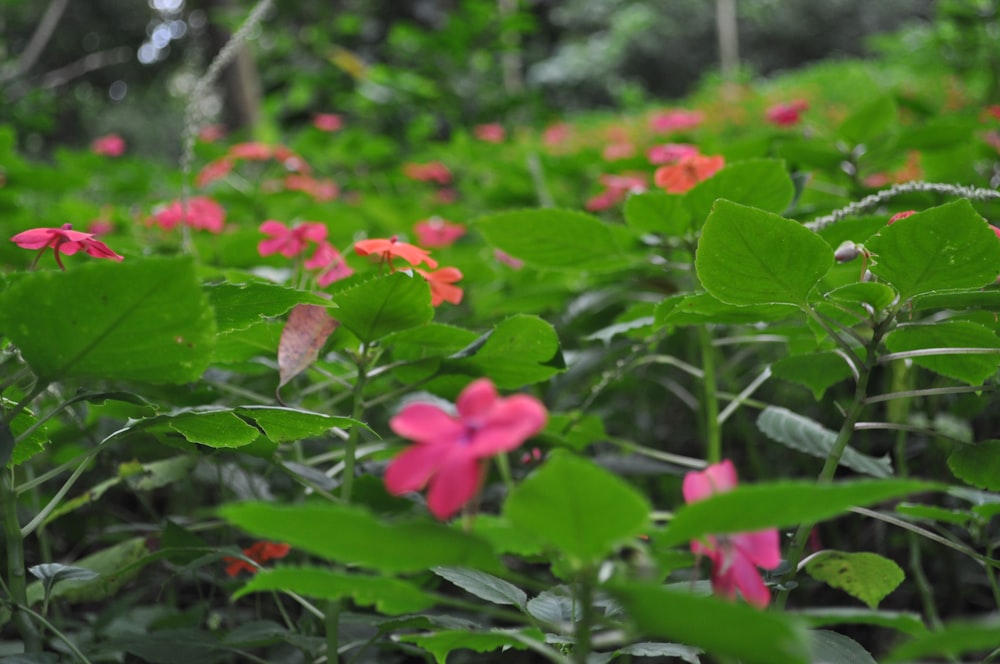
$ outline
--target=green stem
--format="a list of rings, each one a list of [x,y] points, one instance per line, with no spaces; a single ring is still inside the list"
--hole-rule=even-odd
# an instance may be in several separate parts
[[[706,326],[702,325],[698,329],[703,375],[703,382],[704,394],[702,403],[705,429],[706,445],[706,458],[709,464],[719,463],[722,457],[721,428],[719,422],[719,406],[717,392],[715,360],[715,351],[710,334]]]
[[[27,586],[23,542],[17,511],[17,500],[13,482],[13,469],[0,469],[0,511],[3,519],[3,527],[8,565],[8,587],[13,605],[13,621],[25,645],[25,652],[29,654],[41,652],[41,638],[25,608],[28,604],[26,590]]]
[[[586,570],[578,580],[576,600],[580,614],[580,618],[575,624],[575,635],[574,660],[579,664],[586,664],[592,649],[591,632],[593,621],[593,592],[592,577],[590,570]]]
[[[350,503],[353,487],[356,459],[356,452],[359,436],[359,427],[352,426],[345,442],[344,463],[344,469],[342,474],[341,497],[345,503]],[[351,418],[356,421],[360,421],[364,413],[365,405],[363,396],[367,378],[367,347],[363,343],[357,361],[357,374],[353,390],[353,404]]]
[[[325,616],[326,640],[327,662],[331,664],[336,664],[339,660],[339,618],[341,609],[340,600],[330,600],[327,604]]]

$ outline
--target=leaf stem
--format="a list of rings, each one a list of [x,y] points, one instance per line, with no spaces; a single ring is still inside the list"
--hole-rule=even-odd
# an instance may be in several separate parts
[[[710,465],[721,461],[722,452],[721,435],[721,424],[719,416],[719,401],[718,403],[715,358],[715,351],[709,331],[705,325],[700,325],[698,329],[698,337],[701,354],[701,360],[703,375],[703,416],[705,429],[706,447],[706,459]]]

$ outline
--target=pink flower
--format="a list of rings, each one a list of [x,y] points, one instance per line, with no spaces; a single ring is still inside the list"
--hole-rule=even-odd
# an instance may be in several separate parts
[[[780,103],[770,107],[766,113],[767,120],[773,124],[784,127],[798,124],[801,120],[801,113],[809,108],[808,101],[799,99],[789,103]]]
[[[126,151],[126,144],[123,138],[116,134],[110,134],[94,140],[91,145],[91,151],[95,154],[113,157],[121,156]]]
[[[240,159],[254,161],[264,161],[270,159],[275,156],[274,150],[269,146],[265,144],[257,142],[245,142],[231,146],[229,150],[229,156],[235,159]]]
[[[571,126],[566,123],[558,123],[549,126],[544,131],[542,138],[543,143],[549,147],[557,147],[566,143],[569,139],[571,135]]]
[[[424,163],[408,163],[403,165],[403,172],[405,176],[413,180],[429,182],[435,182],[442,185],[446,185],[450,183],[452,178],[451,173],[447,167],[442,163],[438,161]]]
[[[56,261],[60,268],[66,270],[61,261],[60,254],[71,255],[81,250],[91,256],[99,258],[107,258],[121,262],[123,257],[113,251],[101,241],[94,239],[94,234],[70,230],[73,226],[68,223],[59,228],[41,228],[31,229],[14,235],[10,240],[22,248],[29,249],[41,249],[33,264],[34,265],[46,248],[53,247]]]
[[[463,224],[453,223],[436,216],[416,223],[413,230],[417,235],[419,244],[429,248],[437,248],[449,246],[466,233],[466,228]]]
[[[463,278],[461,271],[453,267],[446,267],[434,272],[428,272],[418,268],[414,270],[422,275],[428,282],[430,287],[432,306],[436,307],[446,301],[456,305],[460,303],[463,297],[463,289],[453,284]]]
[[[284,181],[284,189],[291,191],[300,191],[310,195],[316,202],[326,202],[335,199],[339,193],[339,189],[334,181],[327,179],[316,179],[309,175],[293,173],[285,176]]]
[[[446,520],[473,499],[485,477],[485,458],[515,449],[545,426],[547,411],[541,402],[529,395],[516,395],[506,398],[499,397],[493,382],[484,377],[469,384],[458,397],[455,415],[447,412],[438,406],[426,403],[413,403],[403,408],[389,423],[395,433],[416,443],[394,459],[386,470],[384,481],[389,494],[397,495],[420,490],[429,485],[427,500],[430,511],[437,519]]]
[[[312,123],[316,129],[326,132],[334,132],[340,130],[343,126],[343,121],[340,115],[329,113],[321,113],[313,116]]]
[[[737,590],[750,603],[760,608],[767,607],[771,597],[769,591],[756,567],[775,569],[781,561],[777,528],[754,532],[725,535],[710,535],[699,541],[691,541],[691,549],[698,556],[704,555],[712,561],[712,585],[714,592],[734,600]],[[686,473],[683,483],[683,494],[686,502],[691,503],[704,499],[716,493],[724,493],[736,487],[738,483],[736,472],[731,461],[725,460],[702,471]]]
[[[685,157],[689,157],[699,154],[698,148],[694,145],[681,143],[668,143],[651,147],[647,152],[647,157],[651,164],[658,165],[662,165],[674,163]]]
[[[455,203],[458,199],[458,195],[456,189],[446,187],[437,190],[434,197],[436,202],[443,205],[449,205]]]
[[[599,177],[600,182],[605,186],[605,190],[591,198],[586,204],[586,209],[590,211],[599,211],[610,208],[625,199],[629,193],[641,193],[647,190],[646,178],[644,174],[606,175]]]
[[[225,209],[213,200],[206,197],[192,197],[185,202],[175,201],[155,212],[151,221],[165,230],[170,230],[179,224],[183,224],[196,229],[206,230],[215,234],[221,233],[224,227],[225,215]]]
[[[274,220],[267,220],[260,225],[259,230],[270,237],[258,243],[258,252],[262,257],[278,253],[288,258],[292,258],[302,253],[308,242],[321,243],[325,241],[327,234],[327,228],[324,224],[317,222],[305,222],[290,228],[282,222]],[[306,264],[306,268],[325,267],[325,264]]]
[[[198,132],[198,139],[206,143],[213,143],[219,140],[225,136],[226,132],[224,125],[218,124],[212,124],[202,127]]]
[[[703,113],[696,111],[689,111],[682,109],[676,109],[659,113],[651,118],[650,123],[651,130],[658,133],[667,133],[692,129],[700,125],[704,117]]]
[[[387,239],[372,239],[355,242],[354,251],[361,256],[371,255],[378,258],[380,262],[386,262],[392,271],[396,270],[392,264],[392,258],[401,258],[414,266],[424,262],[431,268],[436,268],[438,263],[429,257],[429,253],[425,250],[410,244],[399,241],[397,235]]]
[[[325,241],[321,241],[312,256],[304,264],[305,269],[322,271],[317,278],[318,285],[323,288],[336,281],[350,276],[355,272],[346,263],[342,254],[332,245]]]
[[[207,164],[199,173],[196,179],[196,184],[200,189],[213,182],[226,176],[233,169],[233,163],[231,159],[224,157]]]
[[[630,158],[634,155],[636,150],[634,144],[627,142],[612,142],[605,146],[602,156],[605,161],[616,161]]]
[[[474,129],[474,134],[476,138],[482,141],[493,143],[502,143],[505,138],[505,131],[503,126],[498,123],[477,125]]]

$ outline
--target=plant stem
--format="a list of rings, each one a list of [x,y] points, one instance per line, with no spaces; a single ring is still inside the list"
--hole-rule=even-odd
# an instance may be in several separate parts
[[[704,391],[702,403],[705,429],[706,447],[706,458],[709,464],[715,464],[722,460],[721,429],[719,421],[719,409],[715,365],[715,350],[707,326],[703,325],[698,327],[698,331],[703,377],[703,385]]]
[[[327,604],[325,616],[326,639],[327,661],[330,664],[336,664],[339,660],[339,617],[341,608],[339,600],[330,600]]]
[[[355,471],[356,453],[359,435],[359,427],[352,426],[345,444],[344,459],[344,469],[342,474],[341,497],[345,503],[350,503],[351,499]],[[357,361],[357,374],[353,390],[353,404],[351,418],[356,421],[360,421],[364,413],[365,405],[363,396],[367,378],[367,344],[362,344]]]
[[[581,618],[575,622],[575,633],[574,660],[579,664],[586,664],[592,648],[591,639],[591,628],[593,621],[593,597],[592,574],[588,568],[579,578],[577,586],[576,602]]]
[[[26,573],[23,544],[17,511],[17,499],[13,483],[13,469],[5,468],[0,471],[0,513],[3,519],[3,527],[8,565],[8,586],[13,606],[13,621],[25,645],[25,652],[29,654],[41,652],[41,639],[29,615],[25,610],[28,605],[26,589]]]

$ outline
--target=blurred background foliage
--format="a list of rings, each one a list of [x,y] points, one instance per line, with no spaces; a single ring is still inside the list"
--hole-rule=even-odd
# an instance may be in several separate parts
[[[207,116],[233,129],[252,125],[259,139],[307,122],[315,112],[345,113],[352,123],[404,143],[447,137],[459,128],[482,122],[546,124],[567,111],[607,107],[632,108],[681,97],[718,69],[717,3],[701,0],[345,0],[277,0],[262,27],[253,36],[247,53],[220,81],[215,93],[200,101]],[[209,62],[252,6],[236,0],[90,0],[84,2],[0,0],[0,121],[17,127],[21,148],[29,154],[46,155],[56,145],[84,145],[95,136],[111,132],[124,135],[134,153],[172,158],[179,154],[184,100]],[[883,50],[921,67],[946,68],[979,80],[977,89],[985,101],[996,101],[1000,66],[1000,23],[997,0],[736,0],[741,79],[751,79],[824,58],[864,57]]]

